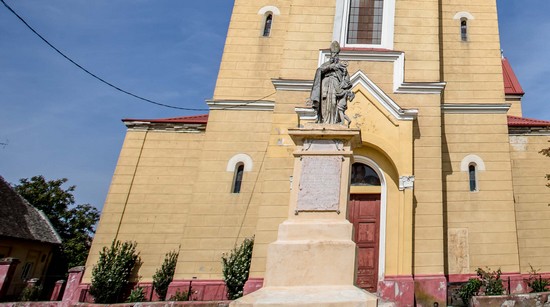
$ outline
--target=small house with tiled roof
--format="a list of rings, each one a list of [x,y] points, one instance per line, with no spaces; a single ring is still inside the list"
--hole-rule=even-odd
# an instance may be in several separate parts
[[[213,97],[207,101],[209,114],[159,119],[123,119],[127,132],[86,266],[83,283],[90,283],[92,269],[102,248],[116,239],[137,241],[143,263],[138,274],[147,286],[166,253],[175,249],[180,252],[172,288],[194,286],[196,299],[224,298],[224,287],[220,257],[249,236],[255,237],[250,273],[244,290],[252,301],[275,288],[297,286],[334,288],[335,281],[358,287],[383,300],[396,302],[397,306],[444,306],[453,304],[453,288],[474,276],[477,268],[501,269],[513,292],[528,292],[525,282],[531,266],[550,276],[550,193],[545,175],[550,172],[550,159],[539,152],[549,145],[550,122],[522,117],[522,100],[524,92],[508,60],[501,55],[496,1],[417,1],[410,0],[262,1],[236,0]],[[336,240],[354,248],[346,257],[336,257],[342,250],[329,249]],[[343,125],[323,122],[319,115],[343,119],[342,110],[350,120]],[[332,231],[334,225],[343,225],[347,231]],[[331,297],[326,292],[309,297]]]
[[[0,261],[4,265],[12,266],[15,270],[11,272],[10,284],[0,283],[0,299],[7,297],[17,298],[21,290],[26,286],[26,281],[35,278],[43,280],[53,255],[53,248],[61,244],[61,239],[44,213],[34,207],[14,190],[4,179],[0,176]],[[7,278],[3,274],[0,279]]]

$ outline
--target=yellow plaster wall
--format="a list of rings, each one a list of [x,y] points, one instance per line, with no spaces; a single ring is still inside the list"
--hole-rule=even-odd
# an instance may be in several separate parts
[[[244,238],[254,235],[259,203],[265,186],[264,175],[260,175],[260,170],[265,169],[266,150],[272,119],[272,111],[260,111],[214,110],[210,112],[208,125],[200,157],[197,161],[197,172],[194,181],[193,192],[183,228],[180,255],[175,275],[175,279],[188,279],[194,277],[201,279],[221,279],[221,254],[228,252]],[[252,170],[244,173],[240,194],[236,194],[231,191],[235,171],[226,171],[229,159],[238,154],[247,154],[253,161]]]
[[[444,188],[444,203],[446,207],[446,224],[449,234],[447,247],[450,252],[448,256],[448,268],[450,274],[465,273],[472,273],[479,267],[501,268],[503,272],[519,272],[518,249],[516,235],[516,221],[515,217],[511,168],[506,114],[444,114],[443,174]],[[463,158],[470,154],[478,155],[483,161],[486,169],[478,172],[478,191],[470,192],[468,172],[460,170],[460,164]],[[456,249],[457,244],[462,248]]]
[[[521,272],[526,273],[530,271],[530,265],[544,272],[550,271],[550,261],[548,256],[550,252],[550,247],[548,243],[550,236],[550,188],[546,187],[547,182],[545,175],[550,172],[550,158],[538,153],[541,149],[549,147],[549,135],[540,135],[521,134],[510,136],[510,151],[512,159],[512,167],[517,225]]]
[[[440,95],[408,96],[408,103],[420,106],[418,118],[414,123],[414,146],[413,159],[415,180],[414,197],[412,205],[414,214],[413,220],[414,242],[414,274],[441,274],[444,270],[444,242],[443,238],[444,230],[443,220],[442,175],[442,149]]]
[[[271,79],[277,77],[280,69],[282,52],[286,34],[290,4],[290,0],[236,0],[234,6],[221,63],[213,99],[234,99],[255,100],[273,93],[274,91]],[[282,14],[273,16],[271,35],[267,37],[262,36],[265,17],[257,13],[263,6],[276,6]]]
[[[475,103],[503,103],[504,95],[501,57],[496,2],[495,0],[465,0],[461,1],[449,0],[442,1],[441,14],[442,65],[443,80],[447,82],[445,93],[445,102],[450,103],[460,102]],[[460,28],[460,19],[453,18],[457,12],[468,12],[475,18],[468,21],[468,42],[461,41]]]
[[[435,82],[440,80],[439,57],[440,50],[438,24],[439,16],[437,0],[418,0],[416,1],[396,1],[394,37],[394,50],[404,51],[406,62],[405,80],[409,82]]]
[[[143,263],[139,272],[142,281],[150,281],[155,271],[161,264],[166,252],[178,249],[182,241],[192,198],[193,187],[205,133],[187,133],[156,131],[144,131],[128,130],[113,177],[87,262],[84,282],[90,282],[92,265],[97,262],[101,249],[105,246],[109,246],[114,238],[123,241],[136,241]]]

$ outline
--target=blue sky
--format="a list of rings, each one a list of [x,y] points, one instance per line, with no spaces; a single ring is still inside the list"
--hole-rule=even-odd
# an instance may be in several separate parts
[[[41,174],[49,179],[68,178],[70,184],[77,185],[75,196],[77,203],[89,203],[102,208],[125,133],[121,118],[161,118],[205,113],[168,109],[148,104],[119,92],[86,75],[43,43],[4,7],[0,4],[0,143],[8,143],[0,148],[0,175],[13,184],[20,178]],[[212,96],[233,2],[229,0],[192,1],[188,0],[4,0],[32,26],[54,45],[83,66],[110,82],[141,96],[166,104],[192,108],[206,108],[204,101]],[[502,46],[527,94],[524,99],[524,116],[550,120],[550,107],[546,102],[550,65],[547,55],[550,45],[550,0],[498,0]]]

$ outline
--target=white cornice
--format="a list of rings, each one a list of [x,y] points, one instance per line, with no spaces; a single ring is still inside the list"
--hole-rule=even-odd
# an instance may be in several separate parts
[[[404,52],[398,51],[376,50],[342,50],[339,55],[341,60],[348,61],[361,61],[384,62],[393,62],[394,66],[393,79],[393,89],[394,93],[403,94],[440,94],[445,87],[446,83],[444,82],[404,82],[405,56]],[[318,65],[319,66],[330,59],[330,50],[320,50]]]
[[[410,121],[416,119],[418,114],[418,109],[403,109],[396,103],[368,78],[369,77],[360,70],[350,77],[353,86],[360,85],[364,88],[391,114],[398,120]],[[311,108],[296,107],[295,110],[301,120],[312,120],[316,118],[315,111]]]
[[[300,120],[300,121],[305,120],[314,120],[317,118],[315,110],[310,107],[309,108],[305,107],[296,107],[295,110]]]
[[[367,91],[391,113],[396,119],[401,120],[415,120],[418,114],[418,109],[403,109],[396,103],[368,78],[368,76],[361,71],[358,71],[350,78],[353,85],[361,84]]]
[[[396,90],[395,88],[395,93],[404,94],[440,94],[446,86],[446,82],[403,82]]]
[[[523,94],[506,94],[505,97],[505,99],[514,99],[512,100],[523,99],[521,98],[525,95]]]
[[[236,110],[259,111],[273,111],[275,105],[275,101],[265,100],[248,101],[246,100],[207,100],[206,102],[210,109],[211,110]]]
[[[313,85],[313,81],[311,80],[295,80],[287,79],[289,80],[281,79],[272,79],[272,82],[274,86],[277,91],[281,90],[282,91],[303,91],[307,92],[311,91],[311,89]]]
[[[507,113],[511,105],[510,103],[489,103],[485,104],[477,103],[456,103],[452,104],[443,104],[441,107],[444,113],[453,114],[451,113],[470,114],[503,114]]]

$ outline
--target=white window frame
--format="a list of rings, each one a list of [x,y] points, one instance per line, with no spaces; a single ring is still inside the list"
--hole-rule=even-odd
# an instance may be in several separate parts
[[[384,0],[383,15],[381,44],[347,44],[347,37],[349,14],[350,0],[337,0],[337,7],[334,24],[333,36],[333,40],[339,41],[342,47],[361,48],[379,48],[392,50],[394,45],[394,29],[395,7],[395,0]]]

